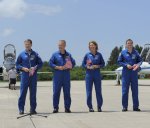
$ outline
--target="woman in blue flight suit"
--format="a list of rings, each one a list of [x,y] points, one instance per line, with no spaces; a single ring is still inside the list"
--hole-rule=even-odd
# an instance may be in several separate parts
[[[99,112],[103,111],[102,110],[101,108],[103,103],[102,93],[101,84],[101,79],[100,68],[104,67],[105,63],[103,58],[101,54],[101,53],[98,52],[98,45],[95,41],[91,41],[90,43],[89,41],[89,48],[90,52],[86,54],[82,63],[82,65],[85,69],[86,67],[86,78],[85,76],[86,86],[87,101],[87,105],[89,108],[89,112],[94,112],[93,106],[92,103],[92,94],[93,82],[95,86],[95,87],[97,102],[98,113]]]
[[[139,54],[133,47],[133,41],[130,39],[129,38],[126,42],[126,49],[122,51],[119,57],[118,58],[118,64],[123,67],[122,74],[122,104],[123,108],[122,111],[124,112],[128,111],[128,96],[130,84],[131,84],[132,95],[133,101],[133,111],[140,111],[139,107],[138,90],[138,72],[142,63],[142,59]]]

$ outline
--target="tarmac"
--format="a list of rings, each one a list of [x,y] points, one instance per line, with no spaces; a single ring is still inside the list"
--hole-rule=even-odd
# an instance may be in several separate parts
[[[72,113],[64,113],[64,106],[63,93],[61,93],[60,104],[60,108],[59,113],[55,114],[52,113],[53,109],[52,104],[52,81],[42,82],[38,82],[37,97],[37,102],[38,104],[37,109],[38,115],[27,116],[17,119],[17,117],[21,115],[18,114],[18,106],[17,108],[19,93],[19,81],[17,84],[17,90],[8,90],[8,82],[1,82],[0,85],[0,128],[150,128],[150,80],[139,80],[139,92],[140,106],[141,112],[132,112],[132,96],[130,90],[129,101],[129,112],[122,112],[121,97],[121,86],[116,86],[116,81],[110,80],[102,80],[102,90],[104,102],[102,110],[104,111],[100,113],[97,111],[97,106],[94,87],[93,90],[93,104],[95,111],[94,113],[89,113],[86,105],[86,101],[85,82],[83,81],[72,81],[71,92],[72,100],[72,104],[71,109]],[[30,109],[29,95],[27,95],[25,109],[25,113],[28,113]]]

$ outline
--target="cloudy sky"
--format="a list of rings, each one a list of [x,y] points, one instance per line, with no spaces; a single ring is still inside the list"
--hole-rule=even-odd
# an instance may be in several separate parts
[[[3,61],[3,48],[7,43],[11,43],[15,45],[17,50],[18,55],[24,48],[23,41],[28,38],[31,38],[33,41],[33,49],[37,51],[41,56],[44,60],[48,60],[53,52],[57,50],[57,43],[59,39],[65,39],[67,42],[67,48],[72,54],[76,60],[78,65],[80,65],[83,57],[88,50],[88,42],[91,40],[96,40],[100,47],[100,51],[103,55],[106,62],[111,51],[115,46],[122,46],[127,38],[132,38],[136,44],[144,45],[146,43],[150,43],[150,18],[149,14],[150,10],[150,0],[85,0],[0,0],[0,63],[4,62]]]

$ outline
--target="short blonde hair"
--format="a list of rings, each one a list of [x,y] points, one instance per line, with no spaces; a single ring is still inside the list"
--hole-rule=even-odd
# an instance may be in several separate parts
[[[66,46],[66,41],[64,40],[59,40],[59,42],[63,42]]]

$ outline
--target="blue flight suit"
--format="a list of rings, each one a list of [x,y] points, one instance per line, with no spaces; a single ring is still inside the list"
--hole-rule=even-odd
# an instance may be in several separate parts
[[[133,71],[133,69],[128,69],[127,66],[128,64],[132,66],[135,64],[137,64],[141,65],[142,63],[142,59],[137,51],[133,48],[132,53],[130,53],[129,54],[128,49],[123,50],[118,58],[118,64],[123,67],[122,74],[122,104],[123,108],[128,108],[128,96],[130,84],[131,84],[132,95],[133,101],[133,109],[135,109],[139,107],[138,90],[138,71],[140,70]]]
[[[18,106],[20,111],[24,111],[24,109],[26,97],[27,91],[29,86],[30,96],[30,104],[31,110],[29,111],[35,111],[37,105],[36,100],[37,84],[37,70],[41,68],[43,64],[42,60],[41,59],[38,54],[38,53],[34,52],[36,51],[31,50],[30,55],[26,50],[24,51],[18,56],[16,64],[17,69],[21,71],[22,72],[21,75],[21,81],[20,92],[20,96],[18,102]],[[33,76],[29,76],[29,72],[25,72],[21,70],[23,67],[31,69],[29,68],[34,67],[37,66],[37,68]]]
[[[55,52],[52,56],[49,61],[49,66],[54,70],[53,81],[53,105],[54,109],[59,109],[59,102],[61,89],[63,86],[64,100],[64,105],[66,109],[70,109],[71,103],[70,88],[71,88],[70,83],[70,71],[69,69],[63,70],[58,70],[54,68],[57,66],[64,66],[66,63],[66,58],[68,58],[69,57],[72,63],[73,68],[75,65],[75,60],[74,60],[69,52],[65,51],[65,54],[61,54],[60,51],[56,51],[58,52]]]
[[[101,54],[102,53],[97,52],[96,55],[94,55],[90,52],[86,54],[82,63],[82,65],[85,69],[86,67],[86,75],[85,79],[86,83],[86,90],[87,100],[87,104],[90,110],[91,109],[93,108],[92,103],[92,94],[93,82],[95,86],[95,87],[97,102],[97,107],[100,108],[102,107],[103,101],[102,93],[101,84],[101,78],[100,69],[101,68],[105,66],[105,63],[103,58]],[[90,70],[88,69],[87,68],[87,62],[90,61],[91,61],[91,66],[94,65],[98,65],[101,67],[99,68]]]

